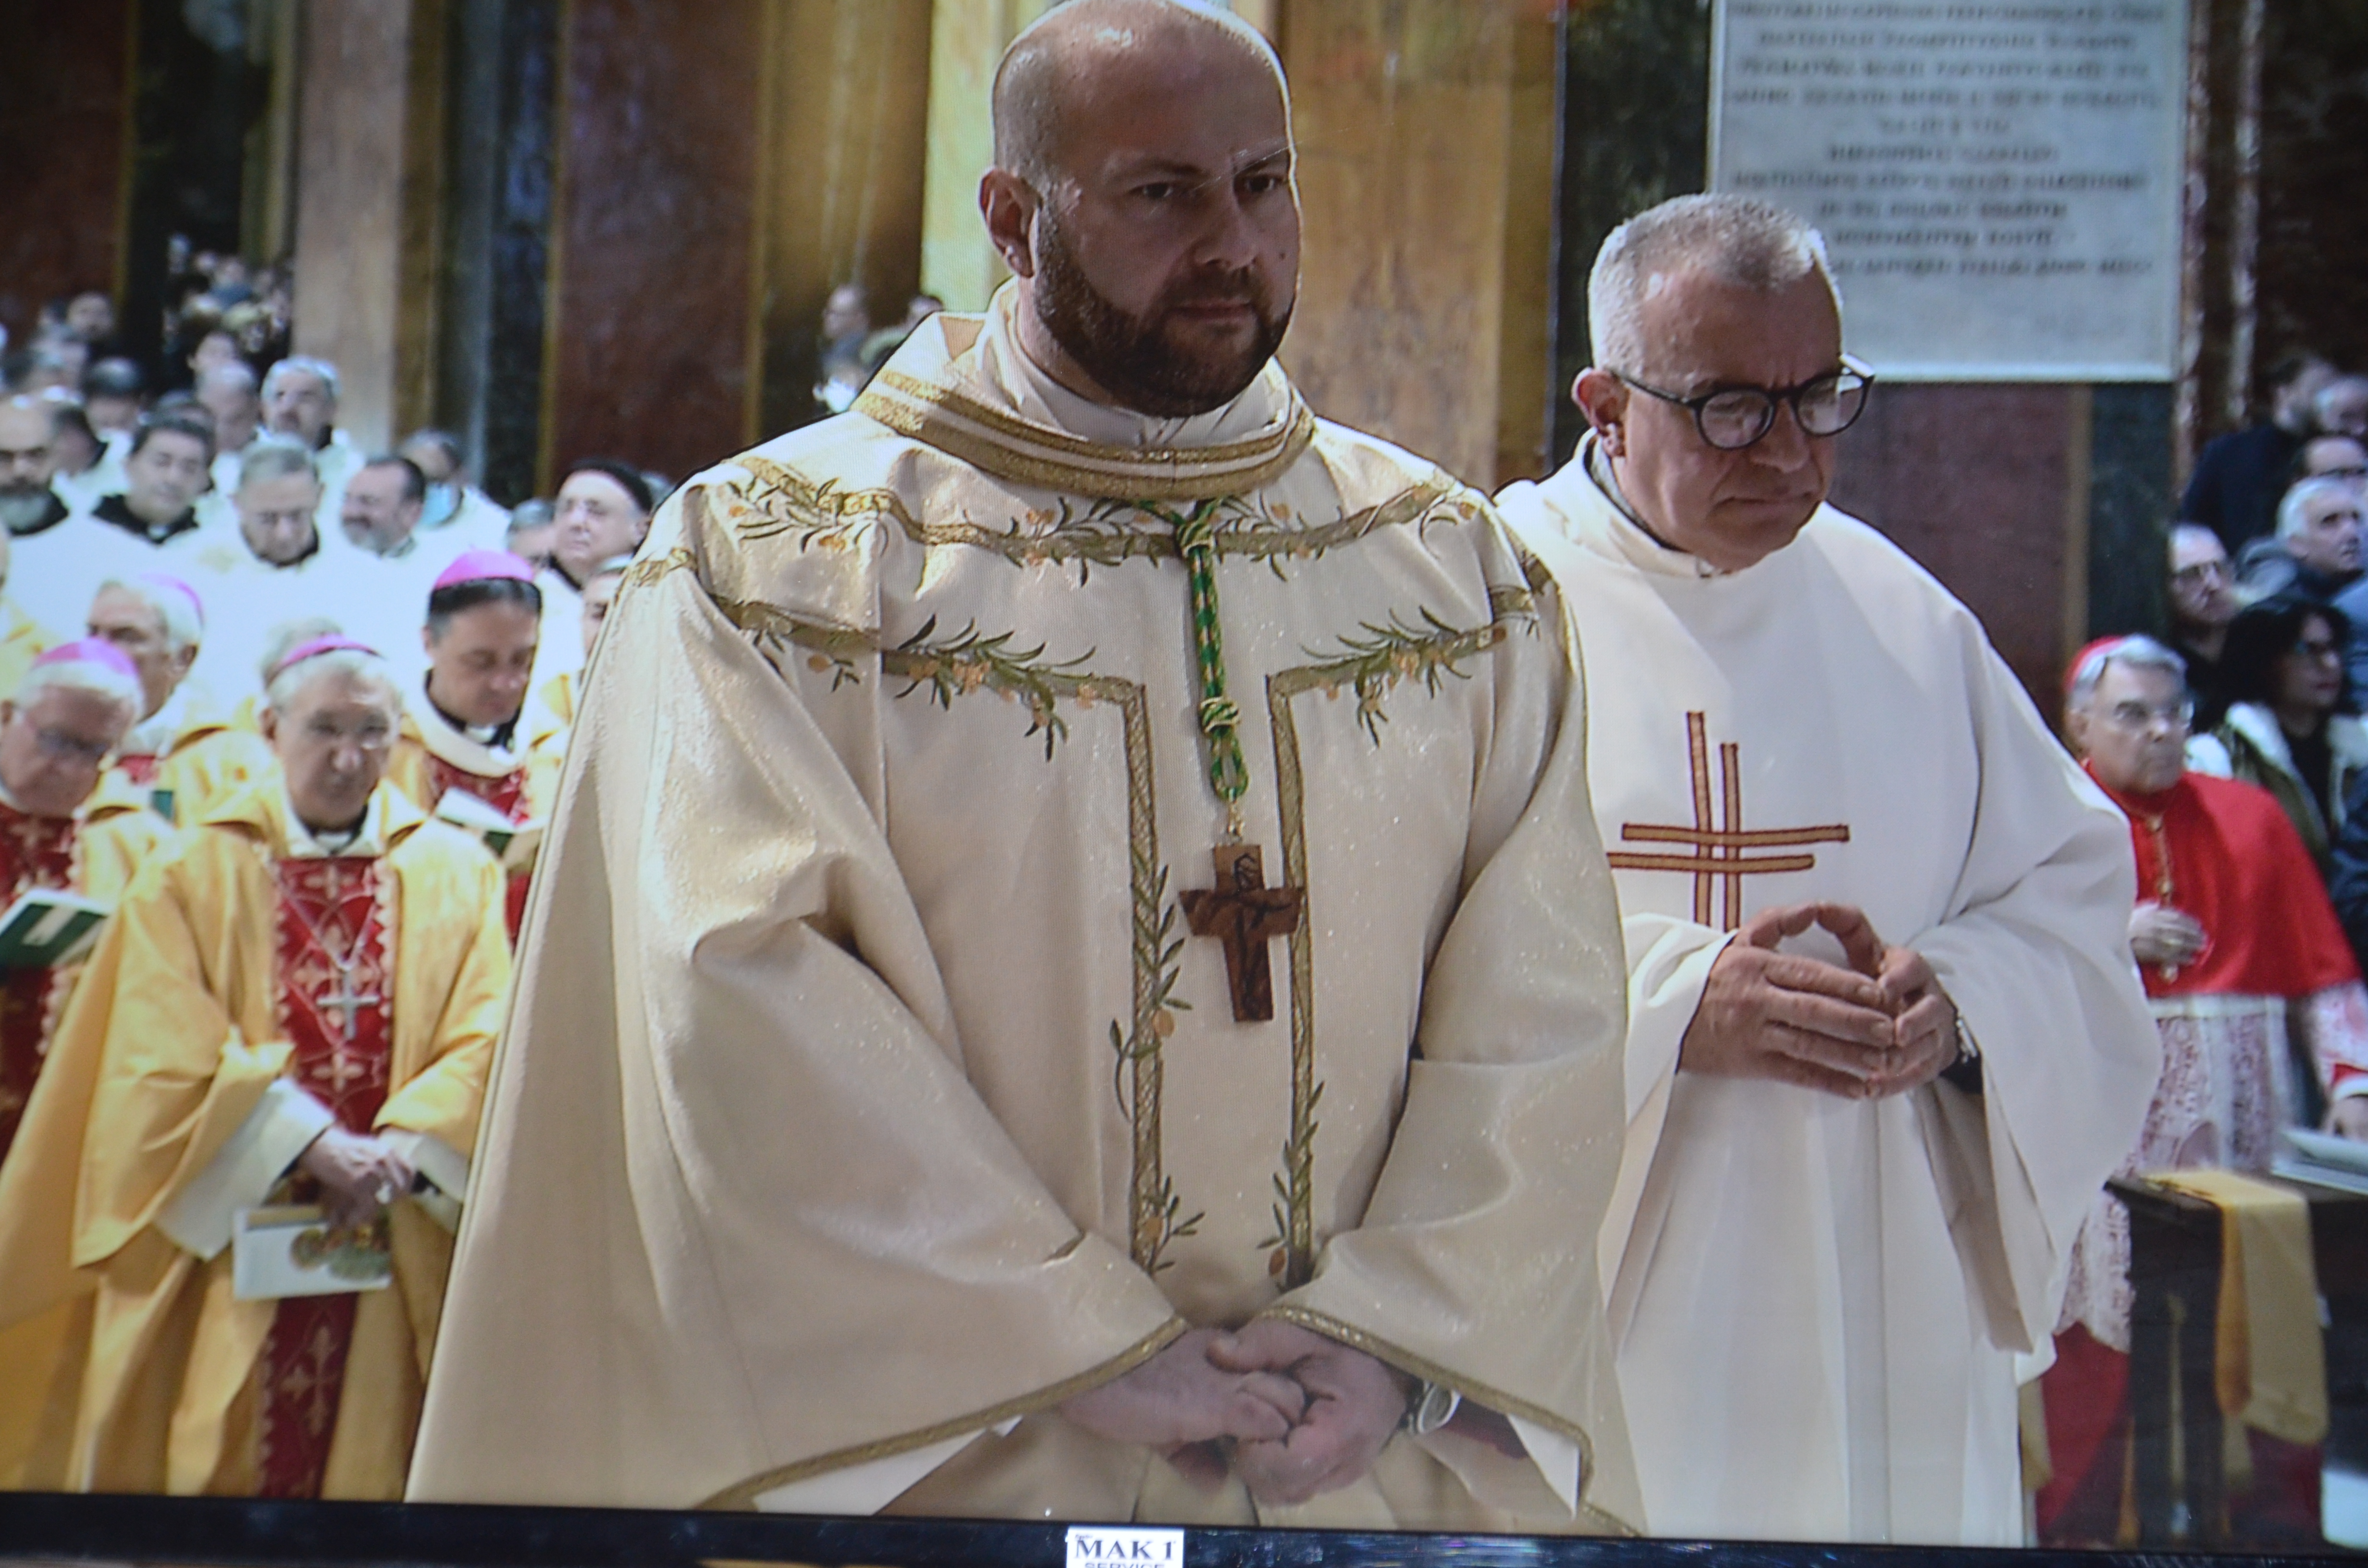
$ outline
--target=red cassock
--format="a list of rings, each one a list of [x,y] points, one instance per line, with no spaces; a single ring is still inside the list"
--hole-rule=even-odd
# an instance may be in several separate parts
[[[2146,796],[2105,790],[2130,820],[2141,899],[2174,907],[2196,918],[2208,936],[2207,945],[2196,961],[2176,969],[2147,965],[2141,973],[2151,997],[2214,994],[2302,997],[2361,978],[2359,969],[2308,852],[2273,796],[2251,784],[2189,772],[2169,790]],[[2339,1083],[2354,1069],[2338,1067]]]
[[[2255,785],[2190,772],[2169,790],[2142,796],[2100,784],[2130,820],[2140,899],[2186,912],[2203,926],[2208,942],[2196,961],[2181,966],[2142,965],[2142,979],[2151,999],[2213,994],[2298,1000],[2359,981],[2359,970],[2309,853],[2275,798]],[[2037,1498],[2041,1545],[2112,1542],[2117,1538],[2128,1431],[2128,1358],[2076,1324],[2056,1336],[2057,1360],[2042,1381],[2055,1477]],[[2318,1449],[2249,1433],[2257,1480],[2243,1509],[2251,1527],[2310,1529],[2317,1524]],[[2362,1070],[2338,1062],[2331,1068],[2334,1087],[2362,1075]]]

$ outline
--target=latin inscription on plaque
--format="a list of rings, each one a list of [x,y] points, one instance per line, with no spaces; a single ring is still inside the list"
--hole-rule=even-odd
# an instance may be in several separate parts
[[[1890,378],[1943,380],[2160,380],[2173,375],[2176,351],[2187,20],[2184,0],[1718,0],[1713,52],[1713,188],[1767,198],[1807,216],[1825,235],[1845,300],[1849,347]]]

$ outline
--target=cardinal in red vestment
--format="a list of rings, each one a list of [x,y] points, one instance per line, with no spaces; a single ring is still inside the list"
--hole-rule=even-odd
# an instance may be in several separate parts
[[[2073,665],[2066,732],[2089,773],[2129,817],[2139,877],[2130,939],[2164,1044],[2164,1069],[2141,1136],[2122,1173],[2205,1166],[2267,1172],[2284,1126],[2322,1122],[2346,1137],[2368,1138],[2368,994],[2307,849],[2275,798],[2254,785],[2186,771],[2183,752],[2192,709],[2180,658],[2147,637],[2125,637],[2092,643]],[[2073,1254],[2053,1367],[2041,1381],[2054,1477],[2038,1496],[2043,1543],[2112,1543],[2120,1532],[2129,1427],[2126,1399],[2131,1304],[2128,1216],[2119,1201],[2100,1192]],[[2256,1516],[2315,1533],[2318,1449],[2254,1434]]]

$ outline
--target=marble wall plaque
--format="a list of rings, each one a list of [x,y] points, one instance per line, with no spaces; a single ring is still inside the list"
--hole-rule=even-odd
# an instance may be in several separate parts
[[[1764,198],[1800,211],[1824,233],[1845,301],[1848,347],[1892,380],[2160,381],[2173,376],[2177,343],[2187,20],[2185,0],[1717,0],[1713,44],[1711,187]]]

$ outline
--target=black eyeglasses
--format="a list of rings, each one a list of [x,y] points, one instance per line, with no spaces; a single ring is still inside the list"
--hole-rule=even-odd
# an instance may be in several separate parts
[[[1803,433],[1814,437],[1830,437],[1848,428],[1862,413],[1874,378],[1872,372],[1845,355],[1842,368],[1792,387],[1723,386],[1689,397],[1652,386],[1617,370],[1610,372],[1623,384],[1689,411],[1703,440],[1717,450],[1740,450],[1757,444],[1773,428],[1779,405],[1789,405]]]

